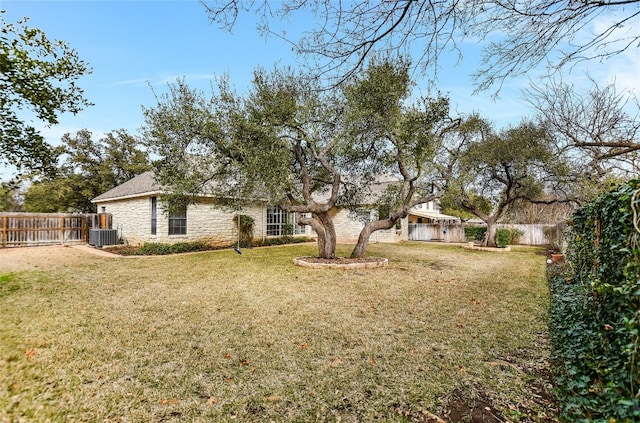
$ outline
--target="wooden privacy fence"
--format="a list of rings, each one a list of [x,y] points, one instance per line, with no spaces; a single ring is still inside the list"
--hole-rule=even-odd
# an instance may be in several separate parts
[[[409,224],[408,231],[409,240],[424,241],[465,242],[464,226],[460,224],[439,224]]]
[[[464,229],[465,225],[461,224],[409,224],[409,240],[426,241],[463,242],[468,241],[465,236]],[[504,228],[512,230],[516,229],[522,232],[518,243],[524,245],[546,245],[555,243],[561,236],[563,225],[540,224],[497,224],[495,228]]]
[[[45,245],[88,242],[89,230],[93,228],[110,228],[110,215],[105,214],[73,214],[51,213],[44,214],[24,213],[0,213],[0,244],[1,248],[11,247]]]
[[[563,225],[543,224],[497,224],[495,228],[502,228],[512,230],[518,230],[522,233],[518,243],[524,245],[548,245],[554,243],[554,239],[549,239],[550,232],[562,234],[561,233]],[[561,235],[557,235],[559,238]]]

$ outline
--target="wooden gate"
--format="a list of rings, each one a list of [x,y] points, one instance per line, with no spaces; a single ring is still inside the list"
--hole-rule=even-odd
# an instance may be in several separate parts
[[[89,229],[110,225],[110,216],[105,214],[73,214],[51,213],[44,214],[24,213],[0,213],[0,234],[1,240],[0,244],[1,248],[11,247],[77,243],[84,243],[88,242]]]
[[[457,242],[465,242],[464,227],[459,224],[439,224],[409,224],[409,240],[424,241],[434,241]]]

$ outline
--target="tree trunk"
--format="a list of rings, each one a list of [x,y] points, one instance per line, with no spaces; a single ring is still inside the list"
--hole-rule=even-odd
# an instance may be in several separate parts
[[[485,223],[487,223],[487,229],[485,239],[483,245],[489,247],[496,247],[496,230],[495,223],[493,220],[489,220]]]
[[[324,231],[324,242],[321,249],[320,243],[317,244],[319,249],[318,253],[320,258],[329,259],[335,258],[335,253],[337,241],[335,229],[333,221],[328,212],[323,212],[315,214],[321,223]]]
[[[365,254],[366,250],[368,246],[369,239],[372,233],[378,230],[388,229],[392,228],[395,224],[397,219],[384,219],[382,220],[378,220],[365,223],[365,224],[359,235],[358,241],[351,254],[351,258],[363,258]]]
[[[318,257],[327,259],[331,259],[335,258],[336,243],[337,243],[335,228],[331,217],[328,212],[315,213],[317,219],[311,218],[299,218],[298,223],[309,225],[314,229],[318,237],[317,243],[318,249]]]

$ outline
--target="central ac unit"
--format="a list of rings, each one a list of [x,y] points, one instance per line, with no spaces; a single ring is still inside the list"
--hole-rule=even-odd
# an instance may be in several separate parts
[[[115,245],[118,243],[117,229],[89,229],[89,245],[94,246],[100,248],[104,246]]]

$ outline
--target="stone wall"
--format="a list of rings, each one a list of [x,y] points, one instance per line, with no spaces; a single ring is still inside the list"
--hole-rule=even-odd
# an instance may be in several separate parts
[[[120,237],[130,243],[135,245],[149,240],[151,224],[151,204],[150,197],[144,197],[125,200],[100,203],[97,204],[98,211],[108,213],[112,215],[112,229],[117,229]]]
[[[356,243],[363,227],[364,223],[356,218],[346,209],[339,209],[337,212],[332,214],[337,237],[339,243]],[[396,243],[408,239],[407,222],[407,218],[401,220],[401,229],[396,229],[380,230],[373,233],[370,237],[370,242]]]
[[[122,200],[101,202],[97,204],[99,212],[111,213],[113,220],[112,228],[118,230],[119,235],[125,242],[135,245],[147,242],[171,243],[204,240],[216,245],[231,245],[238,240],[237,225],[234,218],[238,213],[218,207],[213,199],[205,200],[196,204],[189,205],[187,211],[187,235],[168,235],[168,215],[164,212],[161,200],[157,201],[157,214],[156,235],[151,235],[151,196],[146,196]],[[339,209],[332,214],[339,243],[355,243],[364,224],[356,219],[345,209]],[[262,239],[266,237],[267,209],[265,205],[256,204],[246,207],[239,213],[251,216],[254,220],[254,239]],[[370,242],[398,242],[408,239],[407,219],[403,219],[400,231],[395,229],[376,231],[371,235]],[[314,237],[315,233],[309,228],[308,236]]]
[[[162,202],[158,200],[157,213],[156,235],[151,235],[151,196],[123,200],[102,202],[98,204],[98,210],[112,214],[112,228],[118,230],[120,236],[125,242],[135,245],[147,242],[174,243],[201,240],[209,242],[215,245],[230,245],[237,241],[238,237],[237,226],[235,219],[237,213],[230,210],[221,209],[211,200],[196,204],[189,205],[187,211],[187,235],[168,235],[168,217],[163,208]],[[240,213],[251,216],[254,220],[254,238],[259,239],[265,237],[266,207],[259,205],[252,205],[244,208]]]

